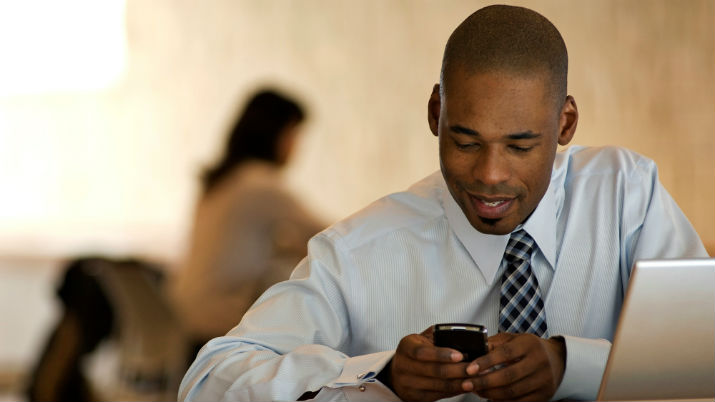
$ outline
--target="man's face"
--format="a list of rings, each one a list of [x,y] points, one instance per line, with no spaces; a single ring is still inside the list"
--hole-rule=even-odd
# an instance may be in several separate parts
[[[572,97],[568,98],[562,110],[557,110],[546,80],[540,75],[528,76],[497,72],[466,74],[458,69],[451,73],[446,94],[440,99],[439,93],[433,93],[429,106],[430,126],[439,139],[441,169],[450,192],[473,227],[485,234],[508,234],[533,212],[548,188],[557,144],[566,145],[570,140],[576,127],[577,113]],[[572,103],[574,113],[568,114]]]

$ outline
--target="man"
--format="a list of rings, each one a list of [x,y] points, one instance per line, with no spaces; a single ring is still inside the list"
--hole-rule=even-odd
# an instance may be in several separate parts
[[[577,103],[566,93],[567,49],[557,29],[541,15],[521,7],[492,6],[476,11],[457,28],[446,45],[440,82],[435,86],[428,103],[429,127],[439,140],[441,170],[400,193],[387,196],[310,240],[308,257],[299,264],[289,280],[270,288],[227,336],[208,342],[186,375],[179,396],[186,400],[294,400],[300,397],[324,400],[436,400],[441,398],[507,400],[592,399],[596,397],[632,265],[637,259],[706,256],[705,251],[693,228],[658,181],[654,163],[632,152],[615,148],[594,149],[575,147],[556,155],[557,144],[568,145],[574,134],[578,119]],[[430,326],[440,322],[471,322],[485,325],[490,333],[488,354],[465,363],[458,351],[433,346]]]

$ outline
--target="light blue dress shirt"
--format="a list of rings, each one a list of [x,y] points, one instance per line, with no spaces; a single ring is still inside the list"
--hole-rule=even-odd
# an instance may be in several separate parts
[[[491,336],[498,329],[500,270],[509,235],[484,235],[473,228],[451,196],[439,171],[402,192],[389,195],[315,236],[309,243],[308,256],[295,268],[290,280],[274,285],[259,298],[237,326],[225,336],[213,340],[204,347],[182,381],[179,399],[201,401],[295,400],[307,390],[320,390],[318,400],[398,400],[394,393],[373,378],[391,358],[401,338],[441,322],[470,322],[486,325]],[[574,146],[557,155],[548,191],[523,227],[537,243],[539,250],[532,255],[532,265],[544,298],[549,336],[560,335],[566,339],[567,358],[564,378],[554,398],[595,399],[604,369],[633,263],[639,259],[708,256],[691,225],[658,180],[655,163],[623,148],[589,148]],[[480,400],[476,394],[464,394],[452,400]]]

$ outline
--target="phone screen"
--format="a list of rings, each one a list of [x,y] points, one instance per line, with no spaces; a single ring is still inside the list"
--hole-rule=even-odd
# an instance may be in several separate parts
[[[487,331],[485,327],[477,324],[449,323],[451,324],[439,324],[435,325],[434,336],[434,346],[447,347],[460,351],[464,356],[463,361],[471,361],[487,353]]]

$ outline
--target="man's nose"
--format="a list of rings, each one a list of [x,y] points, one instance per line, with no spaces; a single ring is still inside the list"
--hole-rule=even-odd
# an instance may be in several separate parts
[[[473,175],[476,180],[487,186],[500,184],[509,180],[511,173],[507,158],[505,158],[501,151],[492,147],[485,147],[479,154],[473,170]]]

